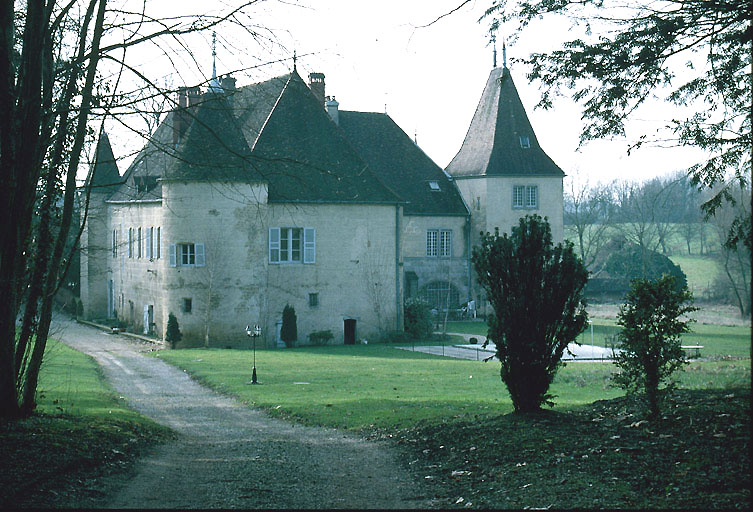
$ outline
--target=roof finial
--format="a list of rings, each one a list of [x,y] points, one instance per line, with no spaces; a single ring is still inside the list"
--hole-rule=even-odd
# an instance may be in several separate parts
[[[212,77],[209,84],[208,90],[211,92],[215,92],[217,93],[222,92],[222,88],[220,83],[217,77],[216,68],[216,34],[213,30],[212,35]]]
[[[503,67],[506,68],[507,68],[507,64],[506,47],[504,39],[503,42]]]
[[[294,48],[293,65],[293,70],[294,72],[297,71],[297,54],[295,49]]]
[[[497,58],[496,39],[496,35],[492,33],[491,40],[492,38],[493,48],[493,69],[497,67]]]
[[[212,56],[213,62],[212,79],[216,79],[217,75],[216,74],[216,33],[214,30],[212,33]]]

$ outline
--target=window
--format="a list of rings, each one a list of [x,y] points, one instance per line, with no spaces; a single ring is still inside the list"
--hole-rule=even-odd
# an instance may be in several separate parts
[[[448,281],[432,281],[421,289],[419,296],[428,303],[431,308],[439,311],[443,311],[447,309],[456,309],[459,305],[459,293],[456,287]]]
[[[153,234],[154,228],[150,227],[146,229],[145,247],[145,254],[147,259],[153,259]]]
[[[439,257],[452,257],[452,231],[448,230],[441,230],[440,232],[440,236]]]
[[[112,256],[113,258],[117,258],[117,230],[113,230],[112,233]]]
[[[316,234],[314,228],[306,228],[275,227],[269,229],[269,263],[315,263],[316,257]]]
[[[520,146],[525,149],[530,148],[530,140],[528,136],[520,136],[519,138]]]
[[[427,230],[426,251],[426,256],[432,257],[437,256],[438,242],[438,230]]]
[[[437,181],[429,181],[428,183],[431,191],[440,191],[440,187]]]
[[[527,186],[526,189],[526,207],[531,208],[536,208],[538,205],[538,193],[537,186]]]
[[[426,256],[433,257],[450,257],[452,254],[452,230],[429,229],[427,231],[426,252]]]
[[[133,242],[133,228],[129,228],[128,237],[128,256],[129,258],[133,258],[134,253]]]
[[[318,307],[319,303],[319,300],[318,293],[309,293],[309,307],[314,308]]]
[[[184,313],[191,313],[192,311],[192,298],[184,298],[183,301],[183,308],[182,308]]]
[[[202,267],[206,265],[205,256],[205,247],[203,243],[183,243],[179,244],[170,244],[170,266],[174,267],[179,266],[191,266]]]
[[[475,206],[476,206],[476,210],[479,210],[480,212],[481,206],[481,198],[477,196]]]
[[[142,229],[140,226],[137,231],[137,241],[136,239],[137,247],[137,252],[138,250],[137,256],[138,258],[142,258]]]
[[[538,208],[538,186],[522,186],[518,185],[513,187],[513,208]]]
[[[155,236],[156,242],[155,240],[156,252],[156,258],[161,258],[161,239],[160,241],[161,235],[161,228],[157,227]]]

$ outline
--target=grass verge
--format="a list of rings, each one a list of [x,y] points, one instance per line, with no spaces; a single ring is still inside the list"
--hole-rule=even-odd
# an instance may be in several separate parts
[[[96,506],[103,493],[93,484],[95,477],[124,469],[143,450],[172,436],[171,432],[126,407],[124,401],[118,398],[102,379],[99,368],[93,359],[51,339],[48,346],[38,388],[38,410],[31,417],[17,421],[0,423],[0,430],[3,440],[0,450],[1,469],[0,474],[0,508],[32,507],[36,508]]]

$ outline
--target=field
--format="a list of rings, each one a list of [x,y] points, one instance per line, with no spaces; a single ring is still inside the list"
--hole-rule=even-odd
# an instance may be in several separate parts
[[[38,387],[38,414],[18,422],[0,423],[3,441],[0,453],[3,469],[0,473],[0,507],[32,506],[37,508],[79,505],[94,497],[84,493],[82,481],[109,468],[118,468],[132,460],[144,449],[171,435],[168,431],[129,409],[125,405],[102,380],[99,368],[91,358],[51,340],[48,345]]]

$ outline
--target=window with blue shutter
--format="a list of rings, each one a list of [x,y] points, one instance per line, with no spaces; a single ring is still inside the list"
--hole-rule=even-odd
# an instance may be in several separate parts
[[[315,263],[316,259],[316,241],[315,228],[304,228],[304,263]]]
[[[280,263],[280,228],[276,227],[277,228],[269,228],[269,263]]]

